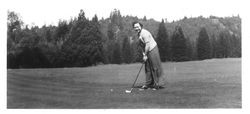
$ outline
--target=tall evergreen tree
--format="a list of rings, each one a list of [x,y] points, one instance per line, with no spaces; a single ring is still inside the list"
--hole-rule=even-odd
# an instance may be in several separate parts
[[[108,25],[108,29],[107,33],[109,40],[116,40],[117,38],[118,33],[122,30],[123,30],[124,27],[123,26],[122,15],[121,17],[120,11],[115,9],[115,10],[111,12],[110,16],[110,20]]]
[[[169,61],[170,55],[170,45],[167,31],[165,25],[163,18],[162,21],[159,25],[158,33],[157,36],[156,41],[159,48],[160,57],[163,62],[167,61],[168,59]]]
[[[218,57],[221,58],[225,58],[229,57],[229,47],[230,49],[229,44],[229,39],[228,41],[229,37],[229,34],[228,36],[227,32],[223,31],[225,32],[221,32],[219,35],[218,44],[218,48],[217,46],[218,52],[217,50],[218,54]]]
[[[241,38],[237,37],[236,35],[232,35],[232,46],[231,44],[232,50],[232,57],[241,57]]]
[[[186,40],[187,50],[187,54],[188,60],[194,60],[195,59],[194,56],[193,49],[191,41],[189,37],[187,37]]]
[[[21,39],[21,34],[20,36],[21,30],[21,28],[23,24],[22,20],[21,20],[19,15],[14,12],[12,12],[8,11],[7,14],[8,12],[7,23],[7,68],[18,68],[17,59],[18,45],[17,45]]]
[[[62,50],[62,56],[65,57],[62,62],[64,62],[64,66],[69,67],[73,66],[82,67],[87,66],[94,65],[100,62],[102,62],[101,53],[102,55],[102,44],[101,33],[99,29],[98,24],[93,20],[97,20],[95,19],[92,20],[94,21],[90,21],[85,17],[85,13],[81,10],[80,12],[77,20],[71,29],[69,34],[69,38],[64,44]]]
[[[135,42],[132,42],[131,46],[132,58],[132,62],[142,62],[142,59],[143,55],[142,54],[143,50],[139,44],[139,42],[137,41],[133,41]]]
[[[7,24],[7,53],[13,52],[17,49],[17,45],[22,38],[22,30],[23,22],[20,17],[21,16],[17,14],[18,13],[8,11]]]
[[[123,61],[126,63],[130,63],[132,59],[131,48],[129,39],[126,37],[125,37],[123,41],[122,53],[123,57]]]
[[[65,41],[67,37],[66,37],[68,34],[70,30],[68,25],[66,21],[62,21],[60,20],[58,24],[58,26],[55,31],[54,40],[56,43],[60,42],[64,42]]]
[[[120,42],[122,41],[118,41],[122,38],[119,38],[119,36],[122,32],[120,31],[122,31],[124,27],[123,26],[123,22],[122,17],[119,10],[115,9],[115,10],[111,12],[109,20],[107,33],[108,39],[107,47],[108,53],[108,57],[109,61],[111,61],[113,63],[118,63],[122,62],[122,59],[120,57],[120,55],[115,55],[115,53],[118,53],[118,50],[115,48],[119,47],[117,46],[118,44],[120,49],[121,49],[121,45]],[[119,53],[121,53],[120,51],[122,50],[120,50],[119,49]],[[120,58],[121,60],[119,60]],[[117,58],[114,58],[115,57]]]
[[[105,41],[103,37],[103,35],[100,29],[101,27],[101,26],[98,19],[97,15],[95,15],[92,19],[92,27],[93,25],[95,29],[93,29],[95,30],[90,33],[95,34],[98,41],[96,46],[98,47],[98,50],[101,56],[99,61],[99,59],[97,59],[98,62],[107,63],[108,61],[107,55],[104,48],[105,47],[104,45],[104,41]]]
[[[217,51],[216,53],[217,47],[217,39],[215,35],[213,34],[211,37],[211,48],[212,52],[211,50],[212,56],[210,57],[215,58],[217,57]]]
[[[205,28],[203,27],[199,33],[199,36],[197,40],[198,40],[197,43],[197,55],[199,60],[210,59],[212,54],[211,51],[211,45],[209,37]]]
[[[241,57],[241,45],[240,38],[237,38],[235,34],[232,34],[228,33],[227,38],[228,45],[227,43],[228,47],[227,45],[228,51],[227,50],[228,53],[228,57]]]
[[[116,42],[114,46],[113,58],[113,62],[111,63],[117,64],[121,64],[122,63],[122,59],[121,50],[120,46],[118,42]]]
[[[171,39],[171,45],[172,43],[171,47],[172,51],[171,50],[172,54],[172,60],[175,61],[186,61],[188,60],[187,53],[187,49],[186,40],[183,33],[182,28],[180,26],[176,26],[175,30]]]

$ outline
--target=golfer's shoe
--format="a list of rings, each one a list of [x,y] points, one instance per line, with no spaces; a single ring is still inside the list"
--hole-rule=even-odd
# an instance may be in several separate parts
[[[149,88],[147,85],[144,85],[140,88],[138,89],[141,91],[145,90]]]
[[[156,88],[150,88],[153,90],[159,90]]]
[[[161,86],[155,86],[150,89],[155,90],[163,89],[165,87]]]

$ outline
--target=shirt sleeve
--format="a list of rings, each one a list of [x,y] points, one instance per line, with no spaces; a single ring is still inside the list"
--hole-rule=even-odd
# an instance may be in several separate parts
[[[143,39],[145,43],[149,43],[150,41],[150,33],[146,31],[144,31],[141,36],[142,36],[142,40]]]

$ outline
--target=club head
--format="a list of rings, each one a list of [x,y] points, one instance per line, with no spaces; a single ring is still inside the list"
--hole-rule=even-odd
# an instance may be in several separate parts
[[[129,90],[125,90],[126,93],[131,93],[133,91]]]

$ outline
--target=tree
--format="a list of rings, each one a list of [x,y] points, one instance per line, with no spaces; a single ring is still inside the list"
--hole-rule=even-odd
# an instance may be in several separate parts
[[[129,38],[127,38],[126,35],[123,41],[122,53],[123,57],[123,61],[126,63],[130,63],[132,59],[131,56],[132,58],[131,49]]]
[[[36,26],[34,27],[30,28],[32,29],[27,29],[24,31],[22,31],[23,35],[23,36],[19,43],[19,47],[22,48],[26,48],[26,47],[31,49],[36,47],[40,47],[38,45],[41,39],[41,38],[38,34],[38,32],[37,32],[39,28]]]
[[[98,47],[98,51],[100,54],[100,56],[95,59],[99,62],[105,63],[108,63],[108,57],[106,51],[105,53],[105,48],[104,44],[105,40],[102,33],[100,29],[101,27],[99,26],[101,26],[98,20],[98,18],[96,14],[92,19],[92,21],[91,21],[94,28],[92,32],[92,33],[96,35],[96,39],[98,43],[97,44],[96,46]]]
[[[111,12],[110,17],[111,22],[112,26],[117,26],[117,28],[114,28],[114,31],[117,32],[117,29],[122,30],[123,30],[123,23],[121,14],[119,10],[115,9],[113,9],[115,10]]]
[[[52,30],[48,27],[44,27],[44,34],[42,36],[44,37],[45,41],[45,42],[49,43],[52,42]]]
[[[16,13],[12,11],[10,11],[12,12],[8,11],[7,24],[7,49],[8,53],[12,51],[15,51],[17,47],[16,47],[19,42],[21,39],[22,38],[21,33],[22,32],[21,29],[22,29],[21,27],[23,26],[23,22],[20,18],[20,16]]]
[[[147,21],[147,17],[145,15],[143,18],[143,21]]]
[[[112,63],[119,64],[123,63],[122,62],[122,60],[121,49],[119,43],[116,42],[114,46],[114,48],[113,52],[114,50],[113,55],[113,59]]]
[[[80,10],[80,12],[77,19],[74,22],[69,32],[69,38],[62,44],[60,55],[61,55],[60,59],[61,60],[56,63],[60,63],[62,66],[63,67],[84,66],[88,66],[92,64],[88,63],[84,63],[81,61],[80,63],[79,59],[83,59],[88,60],[89,57],[85,57],[90,55],[83,53],[80,52],[85,51],[85,52],[90,48],[84,45],[88,42],[84,41],[87,39],[82,36],[82,34],[84,29],[87,29],[88,20],[85,18],[85,14],[83,10]],[[85,56],[82,56],[82,54],[85,54]]]
[[[241,57],[241,38],[236,36],[237,35],[232,35],[232,46],[231,44],[232,50],[232,57]]]
[[[119,10],[115,9],[115,10],[111,12],[110,17],[110,21],[108,25],[108,30],[107,32],[109,40],[115,40],[118,38],[116,37],[120,31],[122,31],[124,27],[123,26],[123,21]]]
[[[187,37],[186,40],[187,50],[187,54],[188,60],[195,60],[193,48],[194,48],[189,37]]]
[[[229,40],[229,33],[228,35],[226,31],[223,31],[225,32],[221,32],[219,35],[218,44],[217,50],[219,59],[220,58],[225,58],[229,57],[229,49],[230,47],[229,42],[228,38]]]
[[[122,62],[121,49],[120,51],[121,47],[122,47],[120,43],[121,37],[118,36],[121,36],[122,32],[124,28],[123,26],[123,22],[122,17],[119,10],[115,9],[113,9],[115,10],[111,12],[109,20],[107,34],[108,38],[107,45],[108,45],[107,47],[109,52],[108,53],[109,57],[108,55],[109,61],[111,61],[113,63],[120,63]],[[119,55],[115,55],[116,53],[121,54]],[[119,48],[120,48],[119,50],[115,48]],[[118,46],[119,44],[119,47]]]
[[[55,39],[54,37],[55,42],[64,42],[67,38],[67,36],[70,30],[68,25],[67,22],[68,21],[62,21],[60,20],[57,27],[55,31],[55,37],[54,35]]]
[[[176,26],[175,30],[171,39],[171,42],[172,46],[171,44],[172,54],[172,60],[175,61],[186,61],[188,60],[187,53],[186,39],[185,38],[181,27],[180,26]]]
[[[62,47],[61,51],[62,51],[61,55],[63,56],[62,62],[64,63],[63,66],[70,67],[74,66],[77,67],[83,67],[88,66],[95,65],[102,61],[102,39],[98,24],[98,23],[95,21],[99,19],[94,19],[91,21],[85,18],[85,13],[81,10],[79,14],[79,16],[77,20],[72,27],[69,33],[69,39],[66,40]]]
[[[132,57],[132,60],[130,60],[134,63],[135,62],[142,62],[143,55],[142,54],[143,50],[141,46],[139,45],[139,41],[135,41],[131,43],[131,51],[132,55],[131,53]]]
[[[211,45],[209,38],[209,37],[205,28],[204,27],[202,28],[201,29],[199,33],[199,36],[197,40],[198,40],[197,43],[197,55],[199,60],[210,59],[212,54]]]
[[[49,61],[46,57],[42,52],[42,50],[38,47],[31,48],[27,47],[24,47],[22,52],[21,53],[17,55],[17,59],[16,61],[19,68],[49,68],[51,66]]]
[[[157,36],[156,41],[159,48],[160,57],[163,62],[164,62],[170,59],[170,45],[169,41],[168,34],[165,27],[164,21],[162,18],[162,21],[159,25],[158,33]]]

